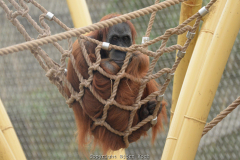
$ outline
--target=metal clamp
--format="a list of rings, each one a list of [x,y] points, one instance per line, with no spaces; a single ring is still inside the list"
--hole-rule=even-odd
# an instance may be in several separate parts
[[[156,99],[159,103],[160,102],[163,100],[164,94],[160,95],[158,95]]]
[[[155,117],[155,118],[151,120],[152,127],[153,126],[155,126],[157,122],[157,117]]]
[[[143,44],[149,41],[149,37],[142,37],[142,44]]]
[[[168,73],[167,78],[167,79],[171,80],[174,76],[174,73]]]
[[[196,34],[188,31],[187,35],[185,36],[189,39],[193,39],[195,35]]]
[[[205,6],[201,8],[198,12],[202,17],[206,15],[209,11],[207,10]]]
[[[54,15],[54,14],[50,12],[46,12],[48,13],[45,15],[45,19],[46,18],[51,21],[53,19]]]
[[[106,42],[103,42],[102,45],[102,49],[107,50],[108,50],[110,43]]]
[[[182,58],[185,56],[186,52],[187,51],[184,52],[179,50],[177,54],[177,57]]]
[[[65,77],[67,74],[67,69],[65,67],[64,72]]]

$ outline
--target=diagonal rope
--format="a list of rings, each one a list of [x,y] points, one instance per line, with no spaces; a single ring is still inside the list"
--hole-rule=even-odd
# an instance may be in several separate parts
[[[214,127],[221,121],[230,113],[240,105],[240,97],[237,98],[237,99],[224,110],[218,115],[209,123],[205,126],[202,134],[202,137],[209,131]]]

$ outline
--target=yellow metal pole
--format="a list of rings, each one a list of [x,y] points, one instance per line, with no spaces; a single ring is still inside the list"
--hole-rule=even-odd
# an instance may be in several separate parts
[[[228,0],[225,6],[219,22],[213,37],[212,41],[208,50],[206,59],[199,77],[199,80],[197,84],[190,103],[189,108],[184,118],[183,126],[182,127],[173,157],[174,160],[193,160],[197,151],[198,146],[200,141],[203,129],[206,121],[219,83],[224,69],[231,51],[233,45],[240,28],[240,15],[239,17],[240,0]]]
[[[164,149],[162,157],[162,160],[171,160],[174,152],[175,148],[183,122],[184,118],[184,116],[186,113],[197,83],[198,82],[200,73],[201,73],[202,67],[205,61],[208,48],[212,40],[213,34],[214,32],[220,17],[223,9],[227,0],[219,0],[210,8],[210,12],[206,17],[199,35],[188,69],[184,80],[175,111],[175,112],[169,131]]]
[[[172,103],[171,109],[171,113],[170,122],[171,122],[175,109],[180,92],[183,82],[193,51],[197,40],[198,34],[198,28],[196,34],[187,49],[184,57],[181,61],[175,73],[173,84]],[[181,8],[179,24],[181,24],[190,17],[197,12],[201,8],[202,4],[202,0],[190,0],[185,2],[184,1],[181,5]],[[180,36],[179,34],[177,43],[183,46],[185,43],[187,39],[186,35],[187,33],[181,35]],[[192,26],[193,26],[196,20],[190,23],[188,24]]]
[[[0,99],[0,129],[4,136],[14,155],[16,157],[19,159],[24,160],[26,160],[26,158],[23,151],[20,143],[18,139],[14,129],[11,122],[3,105]],[[1,156],[0,154],[0,158],[1,160]]]
[[[92,24],[92,22],[88,9],[87,5],[85,0],[67,0],[68,7],[72,18],[73,23],[75,28],[78,28],[86,26]]]
[[[113,159],[116,160],[114,159],[119,160],[128,159],[126,158],[125,149],[121,149],[117,151],[110,151],[107,153],[108,157],[108,160],[111,160]]]
[[[16,159],[9,145],[8,144],[8,143],[5,138],[1,130],[0,131],[0,159],[3,160],[16,160]]]

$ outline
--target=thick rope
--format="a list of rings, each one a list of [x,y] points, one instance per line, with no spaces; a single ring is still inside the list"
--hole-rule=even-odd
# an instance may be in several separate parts
[[[11,53],[21,51],[43,45],[44,44],[50,43],[73,37],[76,37],[82,34],[96,30],[112,26],[119,23],[125,22],[128,20],[134,19],[138,17],[143,16],[147,14],[153,13],[154,11],[161,10],[168,7],[179,3],[184,1],[186,0],[166,0],[164,2],[147,7],[127,14],[104,21],[93,24],[86,27],[79,28],[68,31],[62,33],[47,37],[36,40],[34,40],[20,44],[0,49],[0,55],[8,54]],[[0,3],[5,3],[1,0]],[[11,16],[10,18],[16,18]]]
[[[235,109],[236,109],[239,104],[240,106],[240,97],[239,96],[238,98],[224,110],[218,115],[209,123],[205,126],[202,134],[202,137],[209,131],[214,127],[221,121],[230,113]]]
[[[157,11],[156,11],[152,13],[150,19],[147,30],[145,36],[145,37],[149,37],[151,32],[152,28],[156,15]],[[156,4],[157,4],[161,1],[160,0],[156,0],[155,3]]]

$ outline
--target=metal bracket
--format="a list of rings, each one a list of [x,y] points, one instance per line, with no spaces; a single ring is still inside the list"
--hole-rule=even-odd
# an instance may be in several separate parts
[[[152,127],[153,126],[155,126],[157,122],[157,117],[155,117],[155,118],[151,120]]]
[[[149,37],[142,37],[142,44],[143,44],[149,41]]]
[[[201,8],[198,12],[202,17],[206,15],[209,11],[207,10],[205,6]]]
[[[53,19],[54,15],[54,14],[50,12],[46,12],[48,13],[45,15],[45,19],[46,18],[51,21]]]
[[[177,54],[177,57],[182,58],[185,56],[186,52],[181,51],[179,50]]]
[[[65,67],[64,72],[65,77],[67,74],[67,69]]]
[[[159,103],[160,102],[163,100],[164,94],[160,95],[158,95],[156,99]]]
[[[189,39],[193,39],[195,35],[196,34],[188,31],[187,35],[185,36]]]
[[[110,49],[109,48],[110,43],[106,42],[103,42],[102,45],[102,49],[106,50]]]
[[[174,76],[174,73],[168,73],[167,78],[167,79],[171,80]]]

